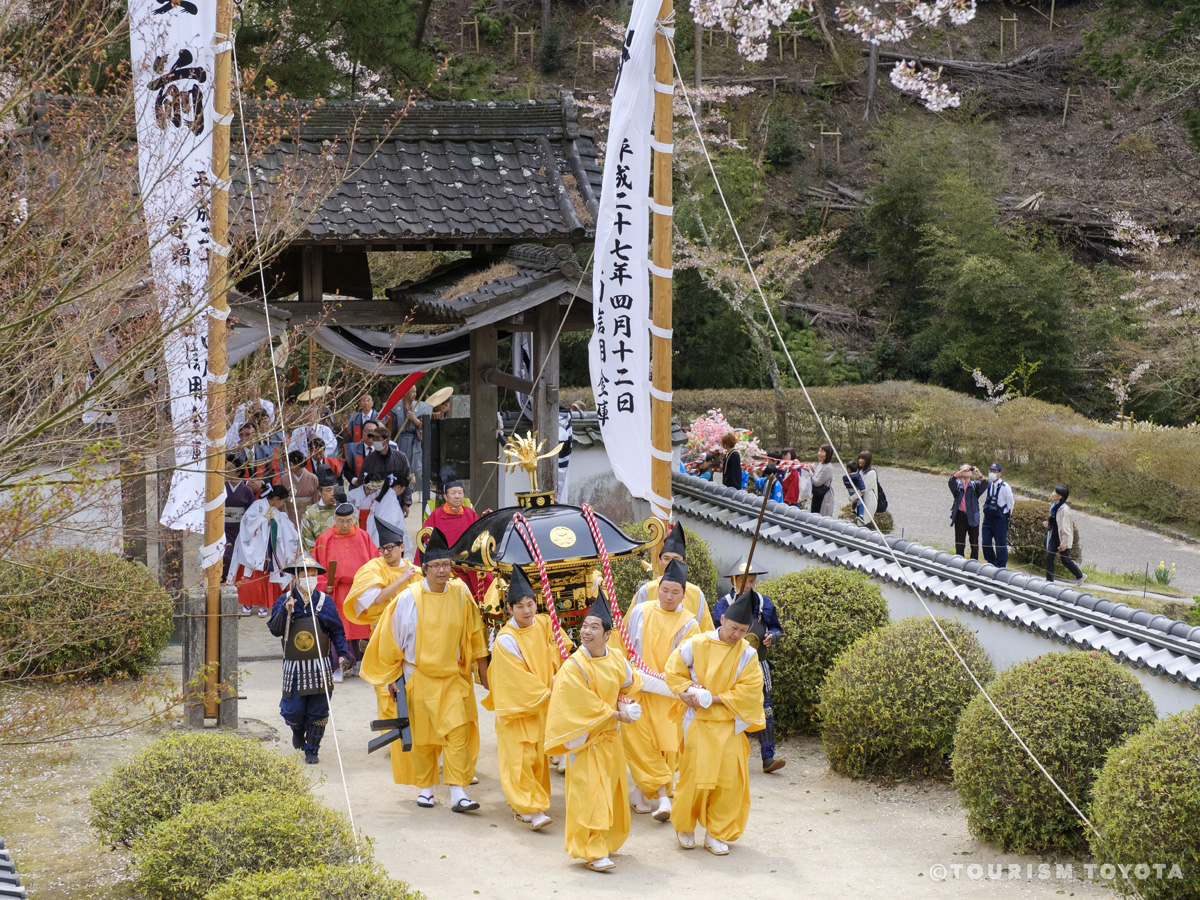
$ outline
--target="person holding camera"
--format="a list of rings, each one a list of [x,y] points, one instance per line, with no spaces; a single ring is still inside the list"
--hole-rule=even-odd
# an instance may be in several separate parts
[[[955,531],[955,551],[959,556],[964,555],[966,540],[970,541],[970,558],[979,559],[980,498],[986,492],[987,482],[978,468],[965,463],[949,478],[948,485],[954,499],[951,511],[951,521]]]

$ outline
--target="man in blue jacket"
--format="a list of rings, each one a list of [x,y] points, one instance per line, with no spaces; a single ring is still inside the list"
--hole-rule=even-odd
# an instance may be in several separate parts
[[[994,461],[989,467],[988,482],[984,498],[982,531],[983,553],[985,560],[1000,568],[1006,568],[1008,556],[1007,535],[1009,522],[1014,506],[1014,499],[1012,489],[1001,477],[1002,466]]]
[[[951,521],[955,531],[955,550],[958,555],[964,555],[966,541],[969,537],[971,559],[978,559],[979,553],[980,497],[985,493],[987,485],[979,469],[964,463],[956,473],[949,478],[949,489],[954,498],[951,510]]]

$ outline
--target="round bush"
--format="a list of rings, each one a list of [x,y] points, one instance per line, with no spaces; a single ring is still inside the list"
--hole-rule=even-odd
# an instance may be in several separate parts
[[[757,590],[770,597],[777,607],[783,630],[783,637],[767,651],[772,670],[772,703],[776,726],[782,734],[815,732],[817,725],[818,688],[840,653],[861,636],[888,623],[887,606],[879,587],[864,574],[842,569],[811,567],[800,571],[759,581]]]
[[[235,878],[210,890],[204,900],[337,900],[425,900],[425,896],[401,881],[392,879],[379,869],[369,865],[349,866],[319,866],[308,869],[290,869],[258,873]]]
[[[138,888],[147,900],[200,900],[214,887],[234,877],[283,869],[301,869],[321,865],[353,865],[370,860],[369,841],[361,837],[362,851],[355,848],[353,831],[346,817],[309,796],[267,791],[236,794],[221,800],[186,805],[178,815],[157,825],[134,844]]]
[[[1017,500],[1009,523],[1008,542],[1010,557],[1017,564],[1027,564],[1035,566],[1040,571],[1044,571],[1046,530],[1042,523],[1048,519],[1050,503],[1036,500]],[[1083,547],[1078,527],[1073,524],[1073,543],[1070,556],[1078,565],[1083,557]],[[1060,573],[1066,572],[1059,564],[1056,569]]]
[[[880,529],[884,534],[888,534],[892,533],[894,526],[894,521],[890,510],[877,513],[875,517],[877,523]],[[848,521],[857,521],[850,503],[847,503],[841,507],[837,518]]]
[[[690,529],[685,529],[688,565],[688,580],[699,586],[704,593],[710,610],[717,597],[718,579],[716,566],[713,561],[711,551],[706,541]],[[629,557],[612,561],[612,572],[617,601],[622,612],[627,611],[640,583],[656,576],[642,564],[650,561],[649,553],[642,553]],[[640,523],[627,522],[621,525],[621,530],[631,537],[640,540],[646,540],[649,535]]]
[[[1112,749],[1095,782],[1091,818],[1103,837],[1089,833],[1090,848],[1098,862],[1122,865],[1157,864],[1179,867],[1178,877],[1133,878],[1116,884],[1117,889],[1128,896],[1140,896],[1147,900],[1167,900],[1200,895],[1200,706],[1164,719]]]
[[[156,665],[173,629],[173,601],[143,564],[128,561],[116,554],[76,548],[58,548],[27,553],[16,563],[0,563],[0,678],[137,676]]]
[[[311,783],[294,758],[274,753],[255,740],[226,733],[183,731],[165,736],[114,770],[91,794],[91,823],[104,840],[129,846],[146,831],[179,813],[188,804],[214,800],[252,788],[301,795],[308,792]]]
[[[819,689],[821,740],[833,770],[854,777],[869,776],[879,778],[942,776],[949,775],[955,728],[961,711],[980,692],[929,618],[905,618],[862,637],[840,656]],[[939,624],[980,682],[985,684],[995,676],[994,667],[972,631],[954,619],[939,619]]]
[[[1106,656],[1081,652],[1047,654],[1011,667],[986,687],[993,700],[1036,757],[1081,810],[1088,810],[1095,778],[1110,749],[1156,720],[1154,703],[1134,676]],[[1078,852],[1086,845],[1083,823],[1027,755],[981,694],[966,707],[955,735],[953,765],[954,784],[968,813],[968,826],[977,836],[1019,853]]]

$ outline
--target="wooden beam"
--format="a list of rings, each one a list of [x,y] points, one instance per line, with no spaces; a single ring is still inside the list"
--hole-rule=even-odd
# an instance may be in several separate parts
[[[533,393],[533,381],[503,372],[495,368],[481,368],[478,375],[486,384],[511,390],[526,394]]]
[[[499,398],[497,387],[484,381],[481,375],[482,370],[495,370],[498,362],[497,333],[495,326],[489,325],[470,332],[470,372],[469,381],[470,403],[470,485],[472,501],[477,510],[496,509],[499,505],[499,477],[496,467],[484,464],[489,461],[496,461],[498,454],[498,444],[495,436]]]
[[[559,349],[556,337],[561,316],[558,302],[552,301],[541,304],[536,310],[536,326],[533,339],[533,371],[535,375],[541,369],[541,377],[532,391],[534,420],[539,442],[544,441],[547,449],[558,443],[559,379]],[[538,462],[538,485],[540,490],[557,490],[558,457],[549,457]]]

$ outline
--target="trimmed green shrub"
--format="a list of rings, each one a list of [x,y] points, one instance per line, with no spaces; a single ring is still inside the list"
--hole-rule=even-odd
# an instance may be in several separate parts
[[[361,850],[355,848],[353,829],[345,815],[326,807],[310,796],[276,791],[257,791],[238,794],[216,801],[188,804],[178,815],[159,824],[134,843],[138,887],[147,900],[200,900],[214,887],[234,877],[283,869],[303,869],[321,865],[348,865],[371,860],[370,844],[363,836]]]
[[[204,900],[420,900],[426,897],[402,881],[392,879],[376,867],[368,865],[349,866],[319,866],[309,869],[290,869],[258,873],[235,878],[210,890]]]
[[[216,800],[252,788],[303,796],[312,784],[295,759],[277,754],[255,740],[225,733],[182,731],[165,736],[114,770],[91,794],[91,823],[104,840],[128,846],[158,823],[176,816],[187,804]]]
[[[685,529],[688,565],[688,580],[701,588],[710,609],[717,599],[718,575],[711,551],[706,541],[690,529]],[[640,583],[656,576],[642,564],[650,562],[650,552],[612,561],[613,580],[619,607],[623,614],[627,611]],[[646,540],[649,536],[640,523],[627,522],[621,525],[621,530],[631,537],[640,540]],[[656,547],[651,552],[658,552]]]
[[[881,530],[884,534],[889,534],[893,532],[894,526],[894,521],[890,509],[885,511],[876,513],[875,519]],[[838,518],[847,521],[857,521],[850,503],[846,503],[839,511]]]
[[[1009,668],[987,687],[990,696],[1029,748],[1081,811],[1090,808],[1094,780],[1110,749],[1156,720],[1155,705],[1134,675],[1106,656],[1083,652],[1050,653]],[[981,694],[964,711],[954,738],[953,781],[968,815],[968,827],[977,836],[1017,853],[1080,852],[1087,844],[1082,822],[1041,771],[1037,768]]]
[[[0,563],[0,678],[138,676],[155,665],[172,632],[174,605],[146,567],[115,554],[77,548],[59,548],[29,552],[19,559]]]
[[[1051,504],[1045,501],[1031,500],[1017,500],[1009,523],[1008,540],[1010,556],[1016,563],[1036,566],[1040,571],[1044,570],[1046,529],[1042,524],[1048,517]],[[1083,557],[1083,547],[1078,527],[1072,524],[1073,542],[1070,556],[1078,565]],[[1055,569],[1061,574],[1066,570],[1059,564]]]
[[[949,775],[955,728],[963,708],[980,692],[929,618],[904,618],[861,638],[839,657],[819,689],[821,740],[833,770],[854,777],[869,776],[879,778],[942,776]],[[994,666],[972,631],[954,619],[941,618],[939,624],[980,682],[986,684],[995,676]]]
[[[756,589],[771,598],[778,610],[783,630],[783,637],[768,650],[772,671],[772,703],[776,727],[783,734],[814,732],[818,726],[818,688],[838,656],[858,638],[886,624],[888,620],[887,606],[879,587],[864,574],[844,569],[810,567],[800,571],[759,581]]]
[[[1178,865],[1181,878],[1139,877],[1143,870],[1127,881],[1117,880],[1115,887],[1126,896],[1139,896],[1147,900],[1169,900],[1200,895],[1200,706],[1162,720],[1112,749],[1095,782],[1091,819],[1103,837],[1088,833],[1092,853],[1099,862],[1136,867],[1146,864]]]

